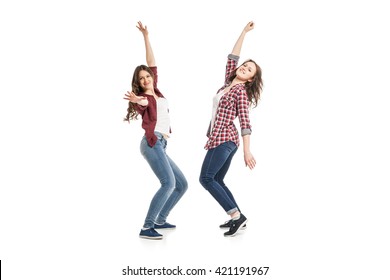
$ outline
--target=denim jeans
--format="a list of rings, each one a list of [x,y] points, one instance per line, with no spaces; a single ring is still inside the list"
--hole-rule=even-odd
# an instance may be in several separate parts
[[[199,179],[202,186],[213,196],[226,212],[228,214],[234,213],[235,211],[240,210],[231,192],[227,187],[224,182],[224,178],[230,166],[233,157],[237,150],[237,147],[235,143],[231,141],[223,143],[215,148],[208,150],[202,165],[201,172]]]
[[[167,141],[161,133],[155,132],[158,139],[155,145],[151,148],[148,144],[145,136],[142,138],[140,146],[141,153],[144,157],[159,180],[161,185],[157,192],[155,194],[150,204],[144,224],[143,228],[153,228],[155,224],[164,224],[170,212],[186,191],[188,187],[186,179],[182,172],[169,156],[166,154]]]

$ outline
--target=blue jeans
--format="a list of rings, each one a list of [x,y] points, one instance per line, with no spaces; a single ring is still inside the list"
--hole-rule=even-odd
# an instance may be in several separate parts
[[[170,212],[186,191],[188,187],[188,185],[185,177],[178,167],[166,153],[167,141],[161,133],[155,132],[158,139],[155,145],[151,148],[148,144],[145,136],[142,138],[140,146],[141,153],[144,157],[161,183],[161,186],[155,194],[150,204],[149,209],[144,224],[143,228],[153,228],[155,224],[164,224]]]
[[[235,211],[240,210],[231,192],[227,187],[224,182],[224,178],[230,166],[233,157],[237,150],[237,147],[235,143],[231,141],[223,143],[215,148],[208,150],[205,157],[204,161],[202,165],[201,172],[199,180],[201,184],[217,201],[226,212],[228,214],[234,213]]]

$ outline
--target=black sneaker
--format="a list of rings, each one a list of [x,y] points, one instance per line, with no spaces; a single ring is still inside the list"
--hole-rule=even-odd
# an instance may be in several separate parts
[[[236,235],[239,230],[246,224],[247,220],[247,219],[241,212],[240,217],[238,220],[231,220],[231,225],[229,231],[225,232],[224,235],[224,236],[228,237],[232,237]]]
[[[163,236],[157,232],[154,228],[150,228],[151,229],[142,230],[142,228],[139,235],[141,238],[150,239],[159,240],[163,238]]]
[[[218,227],[223,228],[230,228],[231,224],[232,224],[232,220],[229,220],[227,221],[223,224],[222,224]],[[243,230],[246,229],[246,225],[245,223],[241,229]]]

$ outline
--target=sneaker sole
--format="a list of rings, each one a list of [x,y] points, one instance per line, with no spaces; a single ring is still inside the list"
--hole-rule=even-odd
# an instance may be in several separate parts
[[[158,236],[154,237],[148,236],[144,236],[140,235],[139,237],[145,239],[155,240],[159,240],[163,239],[163,236]]]
[[[172,230],[177,228],[175,227],[154,227],[155,229],[162,230]]]
[[[241,228],[241,230],[246,230],[247,228],[246,223],[244,227],[243,225]],[[225,230],[230,228],[228,227],[220,227],[220,229],[224,229]]]
[[[245,224],[246,226],[246,224],[248,220],[247,220],[243,222],[235,233],[231,235],[223,235],[226,237],[233,237],[242,229]]]

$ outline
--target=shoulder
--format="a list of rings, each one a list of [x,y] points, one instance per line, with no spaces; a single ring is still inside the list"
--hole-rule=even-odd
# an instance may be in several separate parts
[[[248,98],[245,85],[243,84],[238,84],[240,85],[236,85],[236,87],[234,91],[237,97],[237,99],[242,100],[243,100],[247,101],[248,99]]]

